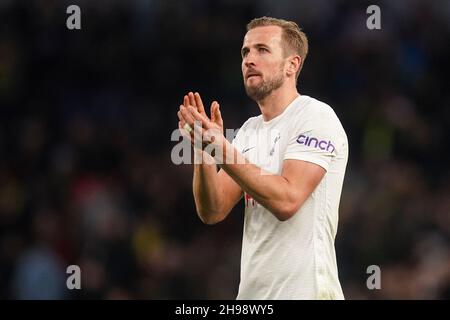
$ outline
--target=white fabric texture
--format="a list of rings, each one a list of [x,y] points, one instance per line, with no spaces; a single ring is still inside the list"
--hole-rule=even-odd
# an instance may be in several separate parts
[[[332,108],[326,104],[309,96],[300,95],[282,113],[266,123],[261,115],[247,120],[238,132],[233,142],[238,151],[243,153],[252,163],[273,174],[281,174],[283,161],[289,159],[305,161],[317,164],[326,170],[326,174],[317,187],[293,217],[285,221],[281,221],[245,193],[245,214],[241,260],[241,277],[237,299],[344,299],[339,279],[334,244],[338,223],[338,211],[341,193],[348,157],[348,143],[346,134],[338,118]]]

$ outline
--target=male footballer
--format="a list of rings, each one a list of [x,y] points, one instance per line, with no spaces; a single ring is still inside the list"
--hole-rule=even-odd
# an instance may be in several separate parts
[[[346,134],[336,114],[330,106],[308,95],[300,95],[297,89],[297,80],[308,52],[308,39],[295,22],[279,19],[263,17],[252,20],[248,25],[241,50],[243,82],[247,95],[258,104],[261,114],[245,121],[231,144],[223,134],[223,122],[218,102],[212,102],[210,117],[207,116],[199,94],[190,92],[185,97],[178,113],[180,129],[196,148],[196,155],[203,160],[200,164],[194,164],[193,191],[197,212],[201,220],[207,224],[214,224],[224,220],[240,199],[244,196],[245,208],[241,263],[241,275],[237,299],[344,299],[339,279],[334,244],[338,223],[338,209],[348,156],[348,143]]]

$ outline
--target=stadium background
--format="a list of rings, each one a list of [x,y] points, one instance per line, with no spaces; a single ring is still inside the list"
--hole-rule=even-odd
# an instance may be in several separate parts
[[[238,288],[243,204],[236,207],[226,221],[216,226],[204,226],[196,216],[191,187],[192,167],[172,165],[170,135],[177,126],[176,112],[183,95],[190,90],[200,91],[205,100],[219,99],[226,128],[237,128],[250,116],[258,114],[258,107],[246,97],[240,71],[240,49],[247,21],[264,14],[297,21],[310,38],[310,52],[299,80],[299,92],[322,99],[333,107],[349,134],[350,156],[341,202],[340,221],[336,245],[340,275],[346,299],[450,299],[450,186],[449,161],[450,92],[448,85],[450,46],[450,5],[448,1],[288,1],[188,1],[161,0],[104,1],[1,1],[0,11],[0,299],[114,299],[234,299]],[[66,28],[66,7],[72,3],[81,6],[82,30],[72,32]],[[69,291],[65,287],[67,265],[78,264],[82,272],[82,290]],[[366,29],[366,7],[372,3],[381,6],[382,30]],[[367,290],[368,265],[381,266],[382,290]]]

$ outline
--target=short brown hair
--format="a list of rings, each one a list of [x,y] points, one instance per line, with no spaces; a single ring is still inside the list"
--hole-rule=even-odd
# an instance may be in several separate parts
[[[296,74],[296,79],[297,79],[303,66],[305,60],[308,53],[308,40],[306,35],[299,26],[295,22],[277,18],[269,17],[263,16],[265,17],[256,18],[251,21],[247,24],[247,31],[262,26],[277,26],[281,27],[283,32],[282,35],[285,44],[284,49],[286,56],[289,49],[294,50],[301,58],[301,64]]]

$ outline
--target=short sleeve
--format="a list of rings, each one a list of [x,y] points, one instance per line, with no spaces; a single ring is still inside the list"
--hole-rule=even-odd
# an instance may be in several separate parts
[[[337,154],[337,150],[340,133],[340,123],[336,116],[327,110],[314,112],[307,120],[294,122],[289,139],[284,157],[284,160],[291,159],[307,161],[319,165],[328,171],[331,161]]]

